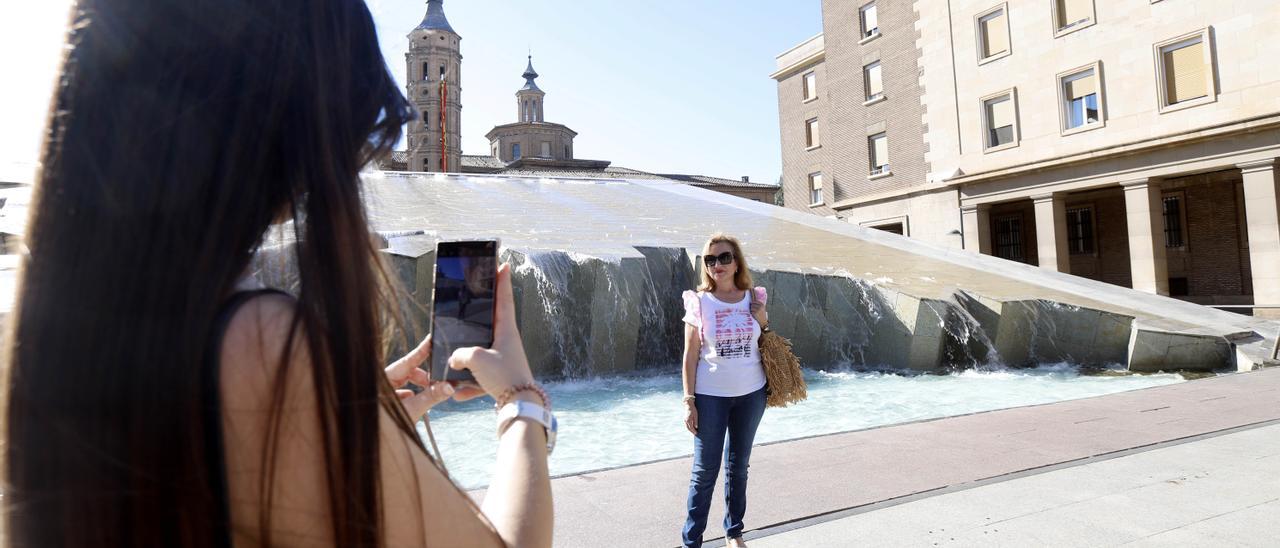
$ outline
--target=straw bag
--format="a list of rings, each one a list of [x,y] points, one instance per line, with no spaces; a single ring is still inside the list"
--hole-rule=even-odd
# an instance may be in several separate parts
[[[807,387],[798,359],[791,350],[792,343],[775,332],[762,326],[762,331],[759,341],[759,352],[766,379],[766,407],[782,407],[805,400],[807,396]],[[756,302],[755,290],[750,291],[752,302]]]

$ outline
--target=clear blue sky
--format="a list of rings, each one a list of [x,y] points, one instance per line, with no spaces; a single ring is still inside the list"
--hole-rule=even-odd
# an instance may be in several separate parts
[[[700,174],[736,178],[748,174],[753,181],[774,183],[781,173],[776,84],[767,76],[775,70],[775,55],[822,31],[819,0],[760,1],[700,0],[641,2],[622,0],[544,0],[536,2],[501,0],[445,0],[444,7],[451,25],[462,36],[463,151],[469,154],[487,154],[489,145],[483,136],[495,125],[517,121],[514,93],[523,83],[526,51],[531,47],[540,88],[546,92],[545,118],[576,130],[575,157],[610,160],[616,165],[656,172]],[[425,15],[425,0],[369,0],[387,61],[403,85],[406,36]]]
[[[820,0],[689,0],[669,2],[639,2],[627,0],[543,0],[531,3],[502,0],[445,0],[445,9],[452,26],[462,35],[463,73],[463,147],[465,153],[484,154],[489,147],[483,137],[494,125],[516,121],[514,93],[521,86],[527,48],[532,48],[539,86],[547,93],[546,118],[576,130],[575,155],[580,158],[612,160],[615,165],[650,171],[737,177],[748,174],[754,181],[775,182],[781,171],[775,82],[769,79],[776,55],[820,31]],[[63,39],[70,0],[7,2],[0,8],[0,69],[13,83],[0,89],[0,173],[33,170]],[[405,37],[425,15],[425,0],[368,0],[391,71],[403,82]]]

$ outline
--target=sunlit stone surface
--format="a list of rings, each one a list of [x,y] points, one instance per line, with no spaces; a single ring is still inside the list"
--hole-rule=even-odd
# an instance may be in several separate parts
[[[1016,366],[1065,361],[1086,365],[1118,364],[1142,371],[1169,369],[1248,369],[1273,359],[1279,323],[1250,318],[960,250],[945,249],[903,237],[682,185],[636,181],[553,179],[373,172],[364,174],[366,202],[374,228],[383,238],[392,269],[410,296],[404,307],[424,334],[430,303],[434,243],[442,239],[501,238],[505,260],[513,264],[518,318],[532,366],[541,378],[570,378],[631,372],[678,365],[682,333],[680,292],[696,285],[699,248],[711,232],[724,231],[742,239],[757,284],[769,288],[771,324],[794,343],[802,362],[910,369],[936,372],[995,362]],[[279,260],[258,260],[263,278],[279,280],[289,268]]]

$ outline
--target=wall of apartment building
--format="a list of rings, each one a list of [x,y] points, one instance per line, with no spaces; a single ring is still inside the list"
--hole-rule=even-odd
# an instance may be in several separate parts
[[[1184,246],[1166,248],[1169,278],[1187,278],[1187,298],[1207,304],[1232,304],[1238,301],[1225,297],[1251,294],[1247,234],[1243,219],[1243,196],[1239,174],[1233,170],[1182,177],[1161,182],[1161,190],[1165,196],[1179,195],[1183,216],[1181,221]],[[1131,286],[1129,243],[1124,192],[1119,186],[1069,194],[1064,199],[1067,210],[1089,206],[1092,210],[1094,243],[1092,253],[1070,255],[1070,274],[1127,287]],[[996,217],[1011,213],[1021,213],[1030,240],[1026,245],[1029,263],[1036,264],[1034,211],[1029,201],[1023,200],[994,206],[991,213],[994,236]]]
[[[1239,173],[1228,171],[1172,179],[1162,183],[1162,191],[1166,194],[1182,193],[1186,216],[1185,249],[1169,249],[1169,278],[1184,277],[1188,279],[1188,296],[1205,297],[1250,294],[1247,237],[1243,211],[1243,192]]]
[[[923,185],[928,171],[924,158],[921,96],[918,81],[916,16],[911,2],[884,0],[876,1],[880,35],[876,38],[864,40],[861,33],[859,10],[870,1],[823,0],[823,32],[826,52],[825,65],[828,81],[823,87],[829,96],[827,120],[826,164],[833,180],[837,210],[847,207],[843,202],[883,192],[909,190]],[[870,177],[869,135],[885,132],[888,142],[890,176]],[[867,105],[863,67],[875,61],[880,61],[884,100]]]
[[[781,145],[782,150],[784,203],[786,207],[825,216],[836,215],[831,205],[835,200],[835,193],[831,175],[827,173],[825,155],[830,150],[826,106],[829,100],[826,67],[824,62],[819,62],[798,66],[791,73],[777,80]],[[810,197],[809,174],[823,172],[823,202],[818,205],[812,205]],[[807,149],[805,122],[815,117],[819,119],[819,147],[811,150]],[[804,97],[803,78],[810,71],[815,72],[817,97],[807,101]]]
[[[1070,254],[1069,261],[1070,274],[1127,287],[1132,286],[1127,220],[1123,190],[1117,187],[1070,195],[1064,202],[1068,210],[1083,207],[1092,207],[1094,241],[1093,252],[1085,254]]]
[[[876,227],[902,222],[905,229],[905,235],[924,241],[957,249],[963,247],[962,225],[958,192],[953,188],[931,191],[924,191],[889,200],[877,201],[861,204],[840,211],[840,215],[849,222],[863,226]]]
[[[937,171],[957,166],[970,175],[1036,161],[1120,146],[1125,144],[1280,112],[1280,72],[1270,65],[1280,58],[1280,41],[1273,35],[1280,26],[1280,9],[1274,0],[1226,0],[1211,2],[1126,0],[1093,2],[1095,23],[1054,38],[1053,1],[997,2],[990,0],[915,0],[916,11],[921,14],[921,68],[929,131],[927,159]],[[1214,99],[1208,104],[1161,113],[1155,44],[1207,28],[1213,67]],[[1097,63],[1101,80],[1102,124],[1096,129],[1063,136],[1058,75]],[[1016,90],[1018,146],[985,154],[981,98],[1008,89]],[[999,5],[1006,10],[1010,41],[1010,55],[979,65],[977,15]]]

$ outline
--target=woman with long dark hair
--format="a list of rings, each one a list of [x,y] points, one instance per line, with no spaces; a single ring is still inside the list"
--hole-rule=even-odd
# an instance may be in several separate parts
[[[26,242],[29,246],[7,344],[3,457],[5,541],[14,546],[436,545],[443,546],[550,545],[552,519],[545,430],[528,420],[507,421],[501,431],[496,470],[481,511],[452,483],[418,439],[412,423],[450,390],[438,385],[416,397],[394,391],[407,381],[426,382],[416,366],[428,357],[426,344],[384,371],[382,331],[393,294],[369,232],[357,173],[366,162],[388,151],[413,113],[384,65],[369,11],[361,0],[156,0],[81,0],[76,7],[45,141]],[[531,377],[514,319],[509,268],[499,269],[494,348],[459,350],[450,365],[471,369],[485,393],[547,405]],[[292,221],[299,285],[296,298],[275,291],[242,291],[250,260],[271,224]],[[481,390],[468,388],[454,397],[477,397]]]
[[[739,240],[718,232],[706,242],[702,254],[703,266],[698,291],[685,291],[683,297],[686,314],[683,380],[686,428],[694,435],[694,449],[686,519],[682,534],[683,546],[701,546],[722,456],[725,464],[725,539],[730,548],[745,546],[743,539],[748,465],[756,431],[765,409],[765,377],[759,350],[759,337],[767,326],[766,295],[764,288],[755,288]]]

